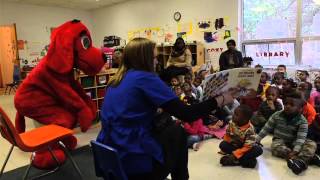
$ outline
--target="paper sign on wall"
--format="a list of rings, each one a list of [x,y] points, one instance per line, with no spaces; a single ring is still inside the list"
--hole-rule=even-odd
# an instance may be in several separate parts
[[[193,26],[192,22],[184,23],[182,23],[178,22],[177,26],[177,30],[178,34],[180,32],[184,32],[188,35],[191,35],[193,31]]]

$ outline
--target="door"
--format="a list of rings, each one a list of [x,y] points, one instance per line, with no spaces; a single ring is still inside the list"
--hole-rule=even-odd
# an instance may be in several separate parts
[[[13,74],[14,64],[19,64],[18,58],[16,30],[15,24],[11,25],[0,26],[0,87],[4,87],[5,84],[12,83],[13,81]]]

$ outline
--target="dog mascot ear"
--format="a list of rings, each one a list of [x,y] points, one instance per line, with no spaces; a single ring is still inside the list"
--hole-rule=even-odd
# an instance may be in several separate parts
[[[78,68],[83,71],[87,74],[92,75],[98,73],[103,65],[102,56],[101,50],[92,46],[92,40],[89,32],[87,28],[78,20],[73,20],[62,25],[58,28],[54,30],[51,36],[51,42],[47,56],[47,66],[52,70],[57,73],[61,74],[70,73],[73,68],[74,67]]]

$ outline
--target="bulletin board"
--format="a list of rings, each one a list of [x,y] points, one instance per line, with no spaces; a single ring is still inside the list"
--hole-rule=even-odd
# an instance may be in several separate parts
[[[178,22],[171,24],[160,25],[156,27],[147,27],[128,31],[128,42],[134,38],[139,37],[144,37],[154,41],[158,44],[166,43],[172,45],[177,37],[181,37],[187,42],[191,42],[195,41],[203,43],[205,48],[205,60],[207,64],[211,64],[214,70],[218,69],[219,65],[218,61],[221,53],[226,50],[226,42],[231,39],[237,40],[240,29],[234,24],[230,24],[230,17],[207,17],[207,18]]]
[[[35,67],[40,61],[47,53],[48,49],[48,44],[43,42],[30,41],[22,40],[18,40],[19,48],[18,47],[19,53],[20,63],[21,67],[27,66],[30,67]]]

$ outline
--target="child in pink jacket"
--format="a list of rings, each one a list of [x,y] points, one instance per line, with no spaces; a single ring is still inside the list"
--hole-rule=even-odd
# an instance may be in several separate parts
[[[186,131],[189,135],[187,140],[187,144],[189,148],[191,148],[196,151],[199,150],[201,143],[201,141],[209,139],[214,137],[221,138],[224,136],[225,132],[225,128],[215,130],[211,130],[203,124],[203,123],[202,119],[199,119],[195,121],[190,123],[183,123],[183,127],[184,127]]]

